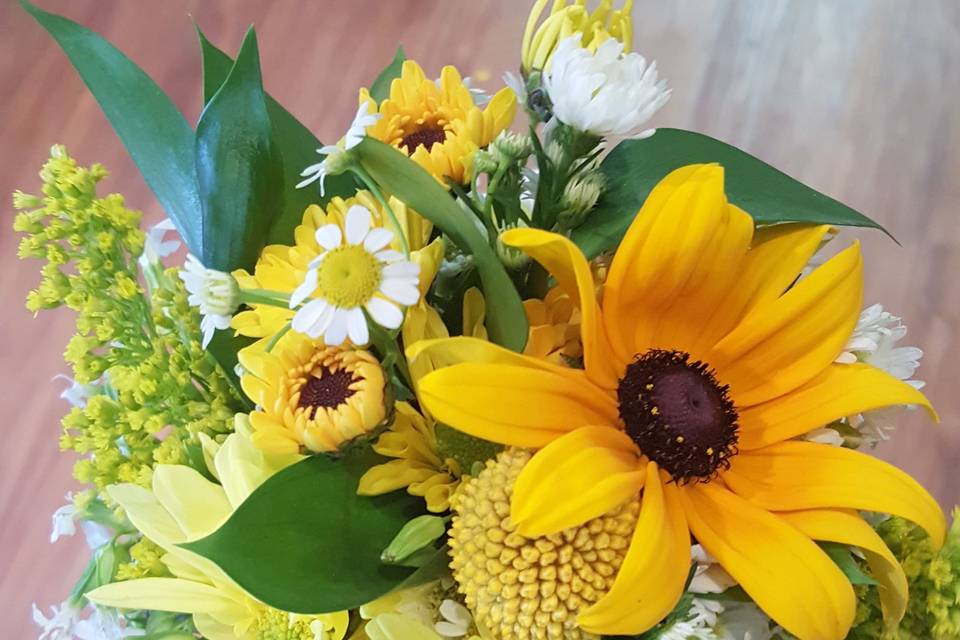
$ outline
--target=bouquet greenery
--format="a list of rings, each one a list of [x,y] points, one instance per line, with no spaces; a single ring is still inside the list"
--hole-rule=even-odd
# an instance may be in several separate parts
[[[41,195],[14,194],[21,257],[44,259],[41,284],[26,300],[30,311],[66,306],[77,312],[77,332],[65,350],[74,371],[60,445],[82,455],[74,475],[86,487],[54,515],[54,538],[83,529],[94,551],[89,566],[64,605],[33,613],[45,638],[177,638],[302,640],[579,639],[959,638],[960,630],[960,532],[913,478],[861,451],[888,437],[899,406],[935,412],[913,377],[922,352],[900,345],[905,325],[877,304],[862,309],[863,268],[859,245],[832,240],[840,227],[880,225],[736,148],[692,131],[645,128],[671,93],[653,65],[631,49],[630,5],[536,0],[522,41],[520,71],[491,97],[447,65],[436,81],[402,51],[359,96],[357,115],[340,142],[325,146],[263,90],[255,33],[251,28],[234,60],[199,33],[205,106],[195,129],[138,67],[95,33],[23,1],[23,6],[56,39],[93,93],[170,219],[144,232],[121,196],[96,193],[105,168],[81,166],[59,145],[41,171]],[[180,266],[166,266],[182,241],[189,253]]]

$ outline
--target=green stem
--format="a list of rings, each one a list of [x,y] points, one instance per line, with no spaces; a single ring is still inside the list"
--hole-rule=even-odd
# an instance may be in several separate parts
[[[358,176],[368,189],[378,200],[392,223],[399,238],[402,250],[406,258],[410,258],[410,251],[408,242],[404,230],[401,226],[397,217],[391,206],[374,180],[361,166],[355,164],[351,166],[351,170]]]
[[[248,305],[261,304],[285,308],[289,308],[289,294],[276,291],[261,289],[240,289],[240,301]]]
[[[279,331],[270,339],[265,348],[266,353],[270,353],[283,336],[287,334],[291,330],[292,326],[292,322],[287,322],[281,330]]]

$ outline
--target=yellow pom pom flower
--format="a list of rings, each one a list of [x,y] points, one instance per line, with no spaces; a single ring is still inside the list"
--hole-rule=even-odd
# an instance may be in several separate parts
[[[476,106],[469,90],[455,67],[443,67],[439,82],[428,79],[417,62],[408,60],[403,63],[400,77],[392,81],[389,97],[377,104],[366,89],[361,90],[359,103],[369,102],[381,117],[365,131],[370,136],[398,148],[445,185],[445,177],[464,184],[470,180],[474,153],[487,145],[511,124],[516,110],[516,96],[510,88],[504,88],[497,92],[483,109]]]
[[[511,494],[523,467],[531,458],[531,453],[521,449],[509,449],[487,463],[485,470],[464,486],[453,498],[454,517],[449,539],[454,577],[478,621],[492,630],[499,640],[582,640],[598,637],[577,627],[577,615],[598,601],[612,587],[617,572],[624,560],[638,516],[640,500],[636,497],[584,523],[543,536],[523,536],[511,518]]]
[[[553,0],[553,7],[541,24],[537,25],[549,0],[537,0],[530,12],[522,41],[521,57],[523,73],[527,74],[534,70],[544,70],[548,65],[551,57],[559,42],[575,34],[581,34],[580,45],[592,52],[606,40],[613,38],[623,43],[623,52],[630,52],[632,40],[632,0],[626,0],[621,9],[613,10],[612,0],[602,0],[593,12],[588,11],[586,0]]]
[[[836,364],[856,324],[862,304],[862,261],[857,243],[797,280],[829,227],[785,224],[755,231],[752,217],[726,200],[722,167],[694,164],[672,172],[653,189],[615,254],[599,302],[587,259],[568,238],[541,230],[519,229],[504,233],[503,242],[522,248],[549,271],[580,308],[584,369],[570,369],[465,337],[436,342],[431,348],[457,364],[430,373],[419,383],[420,400],[438,421],[495,443],[539,449],[515,481],[509,512],[520,536],[543,537],[581,525],[642,493],[642,505],[630,548],[611,590],[576,617],[579,628],[602,635],[637,635],[654,626],[675,607],[684,590],[690,564],[691,534],[774,621],[802,640],[841,640],[853,623],[857,599],[848,578],[814,541],[824,540],[875,550],[886,568],[877,575],[889,597],[886,610],[892,623],[904,612],[907,593],[903,571],[855,510],[891,513],[920,524],[938,547],[944,539],[945,517],[937,502],[909,475],[864,453],[796,438],[841,417],[889,405],[915,404],[934,412],[922,392],[869,364]]]
[[[257,349],[243,349],[238,356],[246,372],[241,379],[242,389],[259,408],[250,414],[254,443],[265,451],[277,453],[298,453],[302,447],[314,452],[334,452],[358,437],[369,434],[383,422],[386,416],[384,397],[385,376],[377,359],[369,352],[357,349],[324,346],[298,334],[287,334],[271,352]]]

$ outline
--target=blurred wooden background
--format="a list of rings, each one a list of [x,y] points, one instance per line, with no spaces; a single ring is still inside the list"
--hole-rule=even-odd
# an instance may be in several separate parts
[[[960,108],[960,4],[954,0],[730,1],[689,0],[667,3],[641,0],[634,11],[636,48],[656,61],[674,89],[673,98],[653,124],[695,129],[729,141],[877,219],[899,238],[900,248],[879,233],[857,233],[866,243],[867,303],[880,301],[910,326],[908,341],[927,351],[919,374],[944,421],[935,427],[916,414],[904,420],[894,445],[881,447],[880,454],[911,472],[948,507],[960,501],[956,469],[960,461],[960,348],[956,334],[960,312]],[[266,88],[324,140],[336,140],[355,111],[357,88],[370,82],[391,57],[398,41],[434,75],[448,62],[494,89],[503,71],[516,69],[527,3],[504,0],[353,0],[349,2],[168,0],[158,3],[93,0],[39,0],[39,4],[99,31],[148,71],[194,122],[200,110],[200,75],[191,15],[216,44],[235,52],[248,24],[257,24]],[[69,313],[47,313],[33,320],[21,304],[38,279],[37,263],[17,261],[10,205],[5,203],[0,228],[0,330],[5,337],[0,359],[0,412],[6,424],[0,454],[0,637],[15,639],[36,637],[28,606],[61,602],[87,560],[79,538],[48,545],[49,516],[75,486],[70,475],[71,457],[58,453],[59,418],[67,410],[51,377],[67,370],[60,357],[73,323]],[[55,44],[12,0],[0,6],[0,194],[38,189],[37,173],[51,143],[63,142],[82,163],[102,162],[113,172],[104,189],[121,192],[153,222],[163,215],[99,109]]]

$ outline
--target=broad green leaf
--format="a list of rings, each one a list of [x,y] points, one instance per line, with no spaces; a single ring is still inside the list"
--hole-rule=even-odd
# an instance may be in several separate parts
[[[197,177],[203,214],[203,264],[208,267],[228,272],[238,268],[252,269],[265,243],[267,231],[282,209],[282,158],[273,144],[271,124],[262,85],[256,36],[252,26],[245,38],[233,67],[224,82],[203,110],[196,130],[196,157]]]
[[[324,456],[313,456],[276,474],[255,490],[220,529],[203,539],[183,546],[214,561],[238,584],[264,603],[286,611],[305,614],[333,612],[358,607],[390,591],[412,574],[411,569],[381,564],[380,555],[404,524],[420,510],[420,500],[398,491],[383,496],[365,497],[356,494],[359,478],[371,466],[385,461],[367,448],[357,447],[339,460]]]
[[[854,558],[850,548],[846,545],[829,542],[818,542],[818,544],[843,572],[852,585],[876,585],[879,583],[864,572]]]
[[[607,190],[585,223],[573,231],[572,238],[589,258],[616,247],[653,187],[670,172],[684,165],[715,162],[724,166],[726,192],[729,200],[749,213],[758,225],[786,222],[802,222],[883,229],[878,223],[849,207],[805,185],[749,154],[723,142],[699,133],[676,129],[658,129],[657,133],[648,139],[625,141],[616,146],[600,165],[608,183]]]
[[[515,351],[522,351],[527,339],[528,327],[526,316],[518,293],[496,254],[471,215],[460,208],[449,194],[432,176],[402,153],[380,141],[367,137],[352,150],[365,170],[385,189],[432,222],[466,252],[472,254],[487,302],[486,324],[491,340]]]
[[[201,212],[196,179],[193,130],[178,109],[155,83],[134,63],[99,35],[63,17],[42,11],[25,0],[20,3],[59,44],[97,101],[149,186],[175,225],[191,252],[199,256],[203,254]]]
[[[393,80],[401,76],[403,63],[407,59],[402,45],[398,47],[394,57],[390,64],[381,72],[370,86],[370,95],[378,103],[389,97],[390,88]]]
[[[304,211],[310,204],[325,204],[333,196],[349,197],[358,188],[351,174],[327,177],[325,184],[325,197],[321,198],[316,184],[300,189],[295,188],[302,178],[298,174],[306,167],[323,159],[315,151],[323,145],[315,136],[288,111],[267,94],[267,109],[272,126],[274,145],[283,158],[283,209],[271,224],[267,237],[267,244],[293,244],[294,228],[301,223]],[[197,26],[197,32],[202,54],[204,104],[208,102],[224,82],[233,64],[232,59],[209,41]]]

